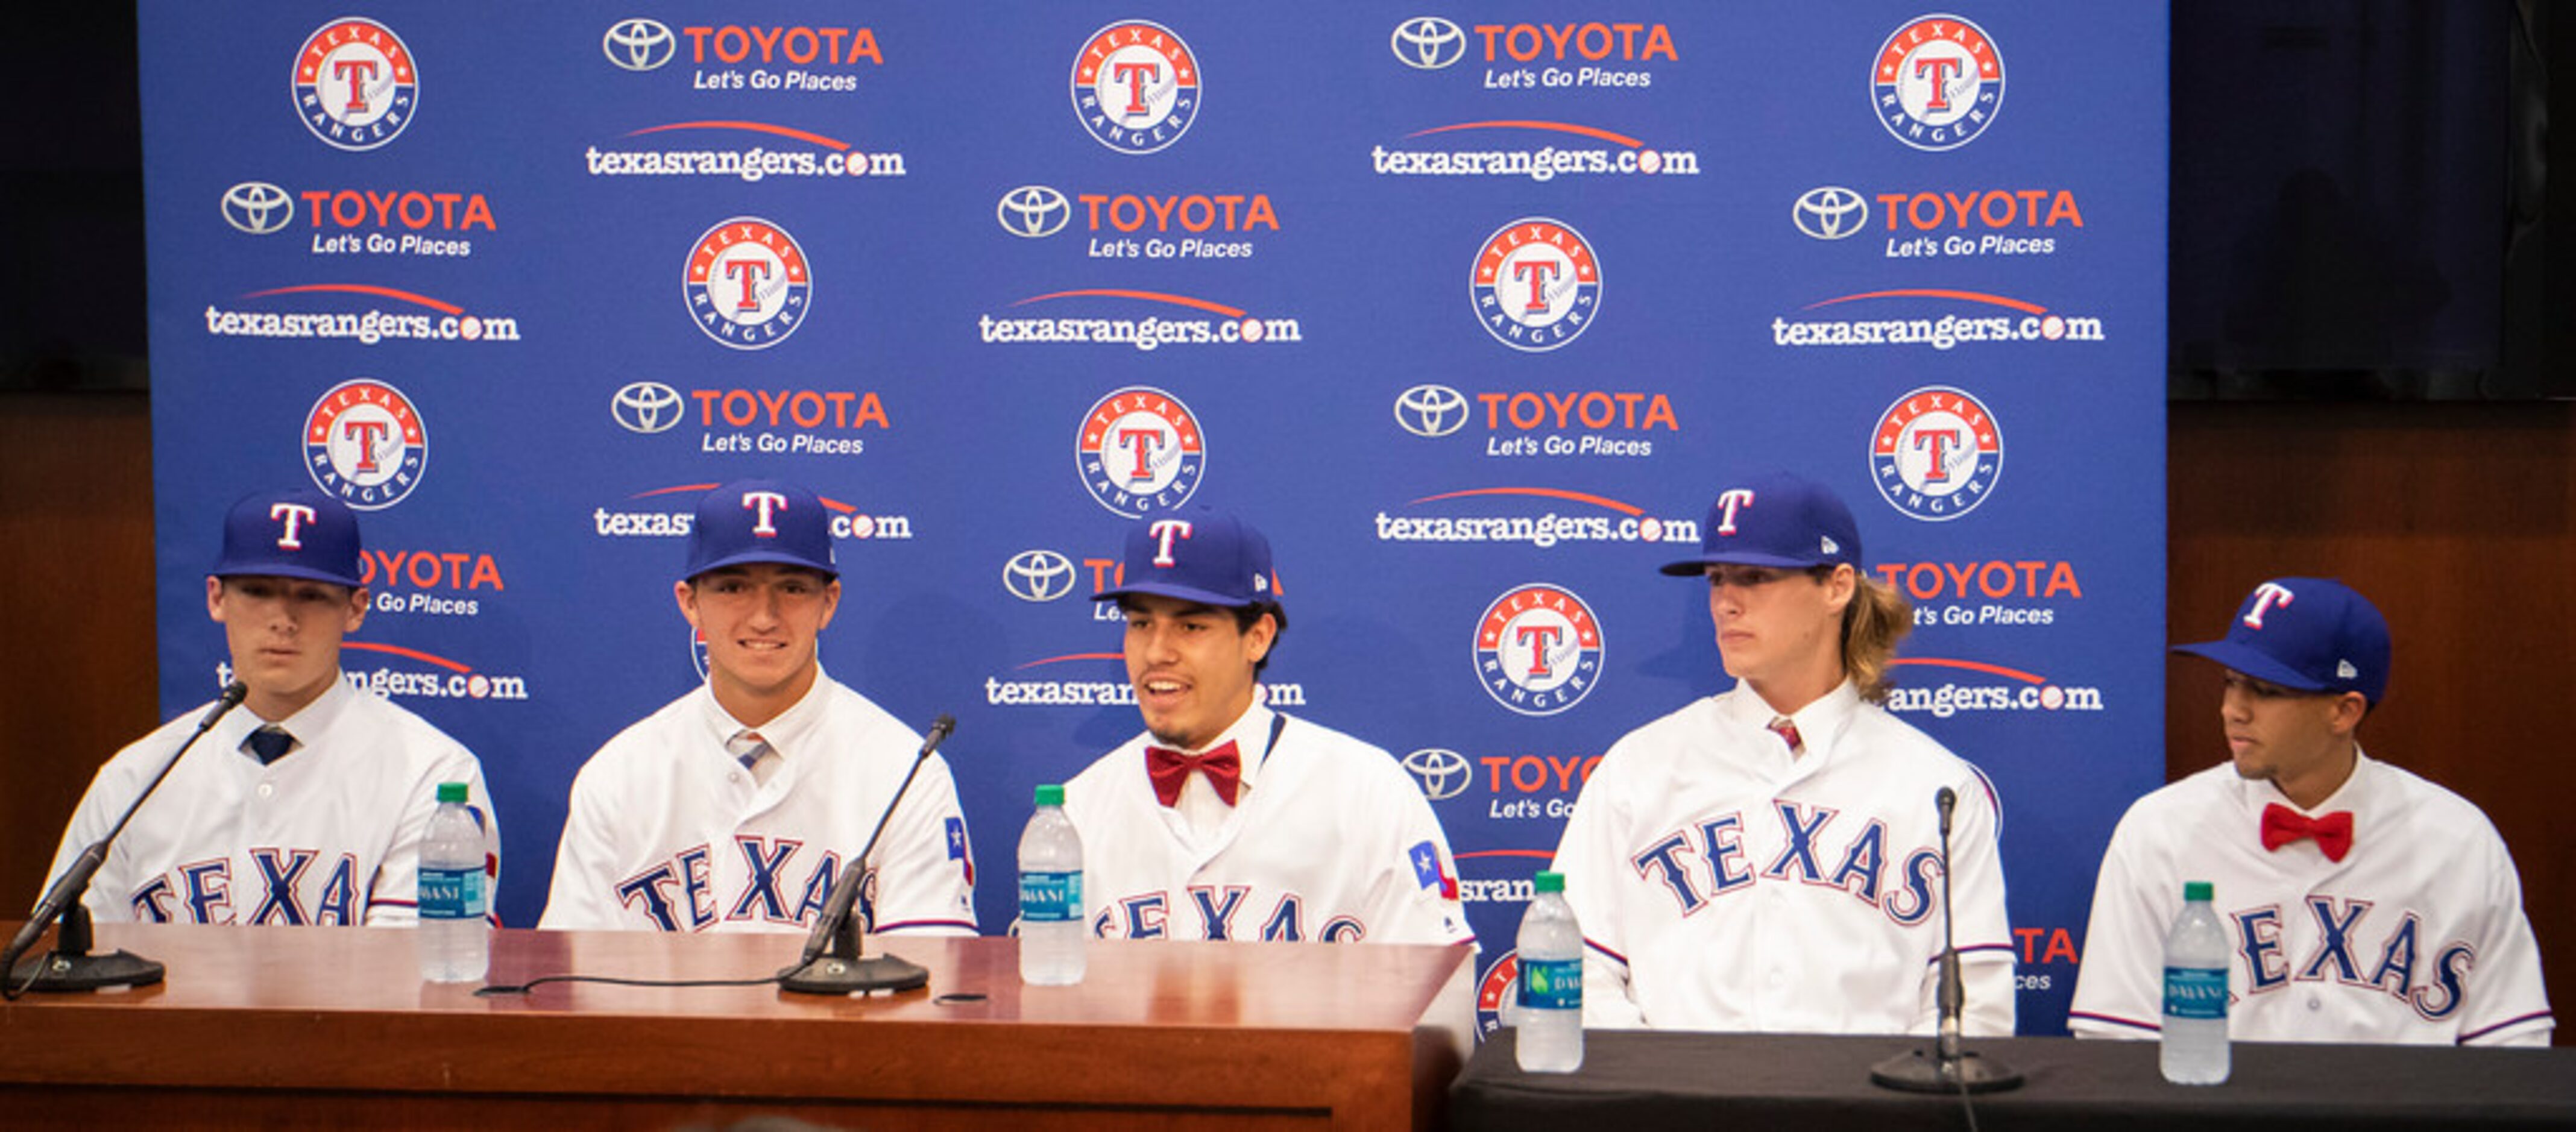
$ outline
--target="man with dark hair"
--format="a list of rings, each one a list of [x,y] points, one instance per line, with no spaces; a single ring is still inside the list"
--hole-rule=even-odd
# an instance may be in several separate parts
[[[1095,936],[1129,938],[1453,943],[1472,939],[1459,905],[1454,864],[1439,822],[1413,781],[1384,749],[1264,707],[1258,679],[1286,623],[1267,541],[1255,528],[1204,507],[1136,525],[1125,539],[1121,584],[1094,599],[1117,602],[1125,616],[1124,657],[1147,732],[1099,759],[1067,784],[1065,808],[1082,837],[1085,854],[1084,896]]]
[[[1999,803],[1980,771],[1880,707],[1895,646],[1911,625],[1906,602],[1885,583],[1863,574],[1860,536],[1847,506],[1826,486],[1780,473],[1729,483],[1708,510],[1700,555],[1662,567],[1663,574],[1704,578],[1721,662],[1738,684],[1631,732],[1611,747],[1582,790],[1554,858],[1586,936],[1584,1007],[1587,1025],[1782,1032],[1932,1033],[1943,935],[1939,792],[1956,800],[1950,862],[1971,1035],[2010,1035],[2014,1022],[2013,962],[1998,847]]]
[[[2264,582],[2246,599],[2222,640],[2175,646],[2228,669],[2219,709],[2232,759],[2153,792],[2133,804],[2114,832],[2100,870],[2069,1026],[2078,1037],[2152,1037],[2160,1033],[2163,941],[2182,905],[2185,882],[2211,881],[2217,909],[2233,941],[2227,1030],[2236,1040],[2547,1046],[2554,1026],[2515,867],[2501,838],[2481,810],[2450,791],[2360,751],[2356,730],[2384,697],[2392,652],[2386,621],[2364,596],[2335,580],[2291,577]]]
[[[745,480],[711,490],[698,503],[675,601],[707,645],[707,682],[612,738],[583,767],[575,781],[541,928],[801,932],[825,905],[845,859],[861,851],[890,804],[896,807],[854,906],[871,931],[973,935],[971,852],[948,765],[933,754],[896,806],[895,795],[923,739],[885,710],[822,672],[817,649],[842,594],[825,505],[811,490],[777,480]]]
[[[95,920],[280,925],[407,925],[415,921],[419,849],[443,782],[465,782],[490,838],[489,880],[497,879],[498,837],[476,756],[417,715],[349,684],[340,667],[343,638],[361,627],[368,609],[356,515],[339,499],[310,489],[258,493],[237,501],[226,517],[220,558],[206,577],[207,614],[224,628],[230,660],[224,676],[246,686],[244,701],[190,748],[122,832],[83,899]],[[50,875],[59,875],[131,805],[192,731],[205,708],[191,709],[120,752],[100,770],[65,833]]]

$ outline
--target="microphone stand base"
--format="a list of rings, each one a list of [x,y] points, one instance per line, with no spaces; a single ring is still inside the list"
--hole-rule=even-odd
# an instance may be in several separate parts
[[[1882,1088],[1919,1093],[1984,1093],[2011,1090],[2024,1082],[2020,1072],[1971,1052],[1962,1052],[1956,1061],[1946,1063],[1927,1050],[1918,1048],[1879,1062],[1871,1071],[1871,1081]]]
[[[51,953],[21,962],[7,975],[11,989],[23,986],[37,992],[82,992],[114,987],[143,986],[161,982],[167,970],[163,964],[120,949],[107,955]]]
[[[897,992],[926,987],[930,976],[925,968],[895,956],[882,954],[863,958],[846,958],[825,954],[808,963],[783,969],[779,972],[781,989],[797,993],[844,996],[855,993],[882,991]]]

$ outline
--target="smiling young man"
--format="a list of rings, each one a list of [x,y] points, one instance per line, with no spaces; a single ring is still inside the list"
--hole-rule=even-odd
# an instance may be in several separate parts
[[[578,772],[541,928],[795,932],[810,927],[847,859],[862,850],[914,760],[923,737],[868,699],[822,672],[818,636],[832,621],[842,593],[825,506],[811,490],[775,480],[746,480],[712,489],[697,504],[682,578],[672,591],[679,609],[706,645],[707,682],[610,739]],[[971,851],[948,765],[933,754],[895,808],[856,905],[869,931],[973,935]]]
[[[2216,906],[2234,942],[2228,1031],[2239,1040],[2546,1046],[2554,1026],[2514,864],[2494,827],[2473,804],[2418,776],[2362,754],[2356,730],[2384,696],[2392,649],[2384,618],[2364,596],[2334,580],[2293,577],[2264,582],[2246,599],[2222,640],[2175,647],[2228,669],[2219,709],[2231,760],[2155,791],[2135,803],[2117,826],[2101,867],[2069,1025],[2079,1037],[2154,1037],[2160,1031],[2163,942],[2189,881],[2212,881]]]
[[[1911,625],[1903,597],[1861,572],[1861,540],[1848,508],[1825,486],[1779,473],[1727,484],[1709,509],[1699,556],[1663,566],[1664,574],[1703,579],[1720,660],[1737,685],[1632,731],[1611,747],[1582,790],[1554,858],[1586,938],[1584,1008],[1586,1025],[1770,1032],[1931,1033],[1936,1025],[1937,960],[1943,949],[1938,791],[1953,791],[1952,893],[1966,984],[1966,1032],[2009,1035],[2014,1023],[2012,960],[1999,855],[1997,799],[1979,771],[1881,707],[1895,645]]]
[[[497,874],[498,843],[478,762],[466,748],[400,706],[350,687],[339,666],[344,636],[361,627],[368,609],[356,515],[338,499],[308,489],[255,494],[238,501],[226,516],[220,558],[206,579],[207,614],[224,629],[230,660],[224,677],[245,685],[245,699],[190,749],[123,830],[83,900],[95,920],[277,925],[406,925],[415,921],[418,854],[441,782],[464,782],[493,832],[491,865]],[[90,843],[105,835],[196,726],[203,707],[191,710],[121,751],[100,770],[66,831],[49,875],[59,875]]]
[[[1095,935],[1114,938],[1429,943],[1463,942],[1472,938],[1459,904],[1454,863],[1439,822],[1411,778],[1384,749],[1262,705],[1258,678],[1287,623],[1266,538],[1230,515],[1199,508],[1136,525],[1125,540],[1120,584],[1095,599],[1117,602],[1125,616],[1124,657],[1146,732],[1096,761],[1066,785],[1065,809],[1082,837],[1085,853],[1084,897]]]

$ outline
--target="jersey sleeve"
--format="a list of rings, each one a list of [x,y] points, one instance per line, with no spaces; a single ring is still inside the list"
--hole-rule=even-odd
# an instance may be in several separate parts
[[[71,867],[86,847],[106,834],[136,789],[132,775],[124,770],[121,757],[102,765],[73,813],[46,874],[46,891]],[[94,876],[81,900],[95,922],[122,922],[134,919],[133,910],[120,895],[132,887],[118,876],[118,854],[111,853]]]
[[[548,898],[538,926],[546,930],[610,929],[628,926],[617,922],[618,907],[614,897],[616,858],[613,809],[615,800],[603,796],[606,792],[586,765],[574,781],[554,864]]]
[[[368,893],[363,922],[369,927],[403,927],[416,925],[418,877],[421,851],[428,824],[438,808],[437,787],[446,781],[467,783],[469,803],[482,814],[486,836],[486,871],[488,908],[498,908],[495,870],[499,851],[499,835],[490,797],[476,758],[461,746],[442,737],[437,754],[423,763],[420,775],[410,784],[393,819],[394,824]],[[408,737],[398,740],[388,736],[387,742],[419,741]]]
[[[1972,771],[1968,779],[1956,785],[1959,801],[1951,851],[1955,877],[1951,892],[1954,937],[1960,952],[1965,998],[1963,1031],[1970,1036],[1996,1037],[2013,1035],[2016,1016],[2015,954],[2007,914],[2006,890],[1999,847],[1999,798],[1983,775]],[[1937,1027],[1938,962],[1928,964],[1923,978],[1929,1012],[1918,1013],[1916,1032],[1931,1034]]]
[[[972,849],[948,764],[935,754],[921,768],[887,826],[877,856],[871,931],[924,935],[974,935],[977,929],[972,899]]]
[[[2067,1025],[2077,1038],[2150,1038],[2160,1034],[2162,926],[2139,861],[2141,832],[2132,824],[2137,812],[2134,807],[2115,830],[2099,871]]]
[[[1389,776],[1394,808],[1391,845],[1384,851],[1389,858],[1381,862],[1380,907],[1370,915],[1384,928],[1372,938],[1379,942],[1434,944],[1470,943],[1475,938],[1462,910],[1455,859],[1437,816],[1408,776],[1397,770]]]
[[[2500,838],[2490,833],[2487,874],[2488,912],[2460,1021],[2459,1045],[2549,1045],[2555,1022],[2546,997],[2537,945],[2522,904],[2522,890],[2516,869]]]
[[[1645,1025],[1641,1006],[1634,998],[1629,976],[1627,932],[1612,894],[1623,852],[1625,813],[1616,796],[1619,775],[1616,760],[1629,742],[1624,740],[1614,747],[1578,795],[1550,867],[1565,877],[1566,897],[1585,936],[1583,1016],[1586,1028],[1637,1028]]]

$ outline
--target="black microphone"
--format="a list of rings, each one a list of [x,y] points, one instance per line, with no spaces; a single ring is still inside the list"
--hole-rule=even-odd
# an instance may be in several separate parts
[[[879,990],[900,991],[927,986],[928,970],[890,954],[862,957],[860,928],[852,912],[869,858],[921,766],[954,731],[954,717],[943,713],[932,723],[924,743],[860,853],[846,865],[808,937],[797,963],[778,972],[782,989],[803,993],[841,995]]]
[[[1874,1066],[1870,1075],[1876,1085],[1901,1091],[1979,1093],[2012,1089],[2022,1083],[2022,1076],[2011,1068],[1961,1048],[1964,1007],[1964,983],[1952,925],[1950,832],[1957,793],[1945,785],[1937,790],[1934,800],[1939,818],[1939,853],[1944,944],[1939,960],[1936,1008],[1938,1013],[1936,1051],[1930,1054],[1919,1048],[1891,1057]]]
[[[0,971],[8,971],[5,997],[13,999],[28,989],[50,991],[91,990],[111,986],[146,985],[160,980],[166,971],[163,965],[120,950],[108,956],[90,956],[93,924],[81,900],[117,837],[193,744],[247,697],[248,688],[237,679],[227,684],[192,732],[133,801],[106,835],[86,847],[68,869],[50,885],[32,914],[0,956]],[[28,972],[19,972],[16,962],[58,917],[62,926],[53,952],[30,963]]]

